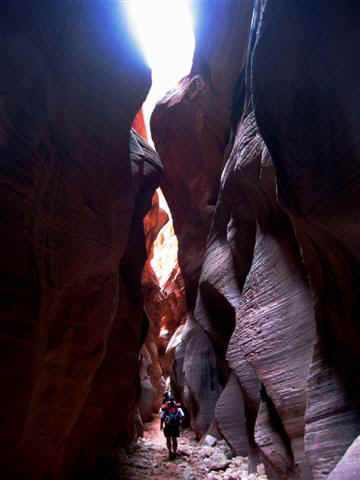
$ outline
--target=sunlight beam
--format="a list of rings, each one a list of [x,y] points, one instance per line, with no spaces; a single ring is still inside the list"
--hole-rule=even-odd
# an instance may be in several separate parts
[[[149,118],[156,102],[162,98],[168,90],[175,86],[179,80],[190,72],[195,43],[192,18],[189,0],[126,0],[131,25],[141,48],[152,71],[152,87],[144,106],[145,122],[148,128]]]

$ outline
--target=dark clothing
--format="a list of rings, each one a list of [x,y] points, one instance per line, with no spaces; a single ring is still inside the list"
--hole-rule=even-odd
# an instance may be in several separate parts
[[[180,430],[179,425],[165,425],[164,429],[164,433],[165,437],[179,437],[180,435]]]

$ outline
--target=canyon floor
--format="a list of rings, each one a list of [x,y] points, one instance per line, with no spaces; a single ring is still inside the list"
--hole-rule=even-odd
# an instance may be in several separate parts
[[[123,457],[119,459],[123,465],[116,478],[120,480],[144,480],[148,479],[157,480],[198,480],[205,479],[216,480],[267,480],[263,466],[259,466],[256,474],[247,475],[248,467],[247,457],[233,456],[229,448],[224,441],[219,442],[213,447],[199,444],[194,438],[194,434],[190,430],[183,431],[178,443],[178,454],[175,460],[168,460],[168,453],[165,438],[159,428],[159,419],[155,418],[152,422],[146,423],[144,437],[140,439],[132,452],[126,455],[124,451],[119,454]]]

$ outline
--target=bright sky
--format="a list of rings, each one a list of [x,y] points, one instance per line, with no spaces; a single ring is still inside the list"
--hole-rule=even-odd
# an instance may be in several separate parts
[[[190,0],[127,0],[126,4],[128,8],[130,19],[137,38],[152,72],[152,86],[144,106],[145,121],[148,127],[149,118],[156,102],[161,99],[168,90],[175,86],[180,79],[189,73],[191,67],[195,41],[193,31],[193,20],[190,8]]]
[[[149,142],[152,143],[149,125],[149,119],[155,105],[165,94],[169,90],[175,86],[179,80],[190,72],[195,44],[193,29],[193,20],[190,7],[191,0],[125,0],[132,26],[141,48],[152,71],[152,87],[144,104],[143,109]],[[163,227],[155,242],[153,258],[151,264],[158,277],[161,286],[165,283],[177,262],[177,255],[178,243],[173,229],[172,220]],[[165,209],[171,218],[170,212],[162,193],[158,190],[160,206]]]

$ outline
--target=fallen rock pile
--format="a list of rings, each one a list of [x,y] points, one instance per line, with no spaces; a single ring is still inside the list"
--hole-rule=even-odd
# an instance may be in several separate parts
[[[234,456],[230,448],[224,440],[217,442],[214,446],[202,445],[192,438],[192,432],[185,432],[179,440],[178,454],[175,460],[169,461],[165,440],[162,444],[150,438],[141,438],[133,451],[127,455],[123,452],[119,453],[123,464],[117,475],[117,479],[124,480],[143,480],[147,479],[158,480],[199,480],[203,479],[216,480],[267,480],[263,465],[258,465],[256,473],[248,474],[248,457]]]

